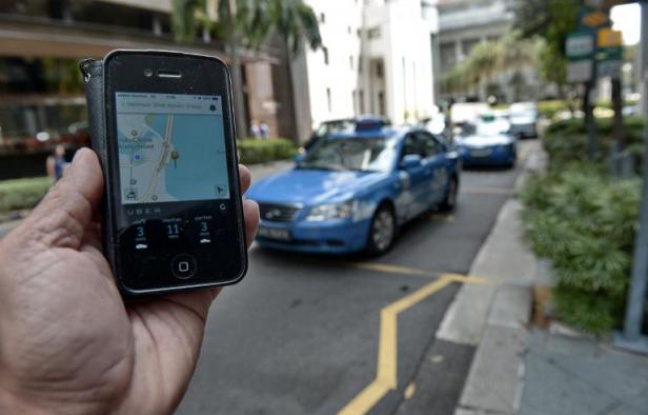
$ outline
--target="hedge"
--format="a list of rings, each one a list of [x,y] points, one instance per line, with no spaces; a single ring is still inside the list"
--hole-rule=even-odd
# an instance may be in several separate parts
[[[241,163],[252,164],[278,160],[288,159],[296,155],[299,152],[296,146],[291,140],[278,138],[276,139],[268,139],[264,140],[258,139],[249,139],[238,142],[238,147]]]
[[[588,138],[585,124],[583,119],[571,119],[553,123],[547,129],[543,138],[543,145],[549,156],[551,169],[560,168],[566,164],[574,162],[586,162],[588,155]],[[624,132],[626,137],[627,149],[635,159],[635,165],[639,168],[643,149],[643,131],[644,121],[639,117],[634,116],[624,119]],[[608,118],[597,119],[598,140],[600,152],[597,161],[602,165],[608,162],[613,140],[613,120]]]
[[[0,181],[0,213],[4,213],[16,210],[31,208],[37,204],[50,187],[51,181],[46,177],[32,178]],[[284,139],[271,139],[267,140],[250,139],[238,142],[238,147],[240,154],[242,163],[252,164],[276,160],[288,159],[296,155],[298,151],[295,145],[292,141]]]
[[[36,205],[49,189],[51,182],[48,177],[39,177],[35,178],[19,179],[12,180],[0,181],[0,213],[9,212],[15,210],[30,208]]]
[[[632,263],[633,245],[638,222],[640,199],[640,179],[616,180],[608,177],[601,168],[579,164],[565,164],[562,169],[532,177],[520,195],[525,206],[523,217],[527,236],[537,256],[551,260],[557,276],[557,284],[554,295],[559,316],[568,323],[581,330],[598,336],[608,333],[622,322],[625,300]]]

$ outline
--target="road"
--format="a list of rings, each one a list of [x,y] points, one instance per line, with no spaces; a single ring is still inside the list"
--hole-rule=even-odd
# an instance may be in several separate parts
[[[458,401],[474,352],[474,347],[449,343],[435,338],[435,333],[460,284],[473,282],[464,278],[482,243],[488,235],[500,208],[512,192],[515,180],[520,171],[519,167],[513,170],[472,170],[463,172],[457,210],[451,215],[430,214],[415,221],[404,228],[394,249],[382,258],[370,260],[359,257],[322,257],[271,252],[251,247],[249,273],[241,283],[222,292],[210,314],[201,356],[196,374],[176,415],[245,415],[249,414],[288,415],[350,415],[371,414],[424,415],[452,415]],[[274,165],[253,169],[254,178],[272,173]],[[15,222],[0,225],[0,239],[14,226]],[[520,154],[524,156],[534,142],[521,142]]]
[[[474,353],[474,347],[444,342],[435,338],[436,331],[460,284],[473,282],[464,277],[493,224],[499,210],[511,193],[520,167],[513,170],[474,170],[463,172],[458,208],[452,215],[430,214],[404,228],[392,252],[372,261],[359,257],[319,257],[266,251],[253,247],[250,253],[250,271],[240,285],[225,289],[212,308],[197,372],[176,415],[257,414],[300,415],[418,414],[452,415],[458,400]],[[521,142],[520,154],[525,155],[532,142]]]

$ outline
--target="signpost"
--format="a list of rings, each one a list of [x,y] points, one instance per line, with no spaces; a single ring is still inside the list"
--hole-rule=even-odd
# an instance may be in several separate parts
[[[622,64],[622,32],[611,29],[611,23],[608,13],[600,9],[605,0],[590,0],[579,11],[579,25],[578,30],[568,35],[565,42],[565,52],[569,61],[567,67],[567,81],[574,83],[584,83],[585,89],[583,104],[585,115],[585,121],[588,133],[588,156],[590,160],[594,159],[598,152],[598,145],[596,123],[593,115],[592,94],[598,79],[608,77],[612,79],[613,86],[618,88]],[[615,157],[618,145],[615,149]]]
[[[648,122],[644,129],[643,180],[639,230],[636,235],[631,279],[628,294],[623,332],[615,334],[614,343],[617,347],[637,352],[648,354],[648,336],[642,335],[642,330],[648,282]],[[640,50],[641,50],[640,74],[642,82],[642,110],[644,117],[648,117],[648,4],[641,4],[642,12],[642,21]]]

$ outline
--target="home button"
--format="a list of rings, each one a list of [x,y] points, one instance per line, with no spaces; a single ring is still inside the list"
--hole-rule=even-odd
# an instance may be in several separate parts
[[[197,270],[197,264],[196,259],[192,255],[184,254],[180,254],[173,258],[171,264],[171,268],[174,275],[178,278],[182,279],[186,279],[194,276]]]

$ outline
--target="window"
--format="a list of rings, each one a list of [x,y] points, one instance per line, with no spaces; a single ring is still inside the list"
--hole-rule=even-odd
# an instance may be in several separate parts
[[[384,71],[383,64],[381,61],[377,61],[375,66],[376,76],[377,78],[382,79],[384,75]]]
[[[426,154],[427,157],[432,157],[444,153],[445,149],[444,145],[440,142],[433,136],[427,133],[423,132],[417,132],[416,134],[425,142]]]
[[[481,39],[468,39],[462,41],[462,49],[463,57],[467,57],[475,46],[477,46],[481,41]]]
[[[329,59],[328,48],[324,47],[322,47],[323,57],[324,55],[324,61],[325,65],[329,65]]]
[[[320,13],[319,19],[320,23],[324,24],[326,21],[325,15],[324,13]]]
[[[354,69],[354,58],[353,56],[349,56],[349,62],[351,71],[352,70]]]
[[[456,48],[454,41],[447,43],[442,43],[440,46],[441,70],[444,72],[449,70],[457,63]]]
[[[359,106],[359,114],[364,114],[365,112],[364,93],[365,92],[361,89],[360,89],[358,94]]]
[[[367,30],[367,35],[368,39],[377,39],[381,37],[381,31],[380,27],[375,27]]]
[[[331,92],[330,88],[327,88],[326,90],[327,102],[328,112],[332,112],[332,105]]]
[[[352,34],[352,30],[351,26],[348,26],[347,30],[348,32],[348,34]]]
[[[425,159],[426,155],[425,141],[420,135],[416,134],[408,134],[404,139],[401,157],[401,161],[406,155],[418,155]]]
[[[358,64],[358,73],[361,74],[362,74],[363,70],[363,61],[362,57],[359,57]]]
[[[378,107],[379,115],[386,115],[385,96],[384,92],[383,91],[379,91],[377,95],[378,95]]]

